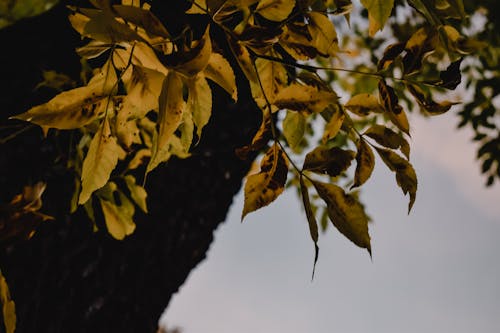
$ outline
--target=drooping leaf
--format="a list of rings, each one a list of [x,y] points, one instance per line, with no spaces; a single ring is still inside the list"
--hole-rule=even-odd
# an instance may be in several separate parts
[[[81,179],[82,181],[82,189],[79,198],[78,203],[83,204],[87,202],[93,192],[98,189],[104,186],[108,181],[111,173],[114,169],[122,152],[122,148],[117,144],[116,137],[112,136],[108,118],[106,117],[102,122],[98,130],[95,134],[91,142],[86,156],[83,162]]]
[[[211,80],[216,83],[226,91],[230,94],[234,101],[237,101],[237,97],[238,95],[235,77],[233,70],[231,66],[227,60],[220,54],[213,52],[210,56],[207,66],[203,72],[206,78]]]
[[[287,177],[288,169],[288,161],[281,147],[275,142],[268,150],[262,160],[260,167],[261,169],[259,173],[248,176],[246,182],[244,190],[245,197],[244,202],[244,206],[242,214],[242,220],[249,213],[268,205],[272,202],[283,192]]]
[[[268,20],[275,21],[279,22],[285,20],[289,16],[293,9],[295,5],[295,0],[260,0],[256,8],[256,12],[258,13]]]
[[[263,112],[263,116],[261,124],[259,128],[253,138],[251,144],[240,148],[237,148],[236,151],[237,156],[242,159],[247,159],[249,153],[258,151],[265,146],[271,137],[272,133],[271,132],[272,120],[269,112]]]
[[[61,129],[71,129],[80,128],[90,123],[106,112],[106,108],[112,106],[113,103],[108,101],[108,95],[113,93],[116,88],[117,78],[116,74],[109,60],[98,73],[90,80],[88,85],[63,92],[57,95],[47,103],[33,107],[26,112],[11,118],[32,122],[40,126]]]
[[[309,23],[308,27],[312,40],[312,44],[321,55],[326,57],[335,55],[338,49],[338,41],[336,31],[333,23],[329,20],[328,16],[322,13],[314,12],[308,13]]]
[[[0,302],[2,306],[2,313],[5,330],[6,333],[14,333],[16,328],[16,323],[17,319],[16,314],[15,304],[11,297],[8,285],[5,278],[0,269]]]
[[[315,265],[316,265],[318,259],[319,249],[317,244],[318,242],[318,226],[315,215],[312,208],[309,195],[308,189],[304,181],[302,176],[300,176],[300,187],[302,199],[304,206],[309,227],[310,236],[314,243],[315,251],[315,255],[314,260],[312,277],[314,278]]]
[[[322,138],[322,143],[325,144],[330,140],[336,137],[340,130],[345,119],[345,115],[339,107],[330,107],[333,113],[325,126]]]
[[[401,42],[397,42],[392,44],[391,44],[385,48],[382,58],[379,61],[377,67],[378,71],[379,70],[385,69],[392,64],[395,59],[404,51],[405,47],[405,43]]]
[[[175,131],[181,123],[184,110],[183,89],[183,84],[179,75],[174,71],[169,71],[163,83],[161,92],[159,98],[158,128],[157,136],[152,148],[152,156],[147,168],[147,172],[153,170],[158,164],[167,160],[169,156],[168,152],[169,148],[169,142]]]
[[[123,240],[127,236],[131,234],[135,231],[136,226],[132,218],[134,214],[135,209],[132,203],[122,192],[118,191],[120,202],[119,206],[114,200],[110,201],[99,198],[107,229],[111,236],[118,240]]]
[[[196,132],[199,139],[201,136],[202,130],[209,120],[212,112],[212,93],[207,81],[203,75],[199,75],[188,82],[188,98],[186,112],[192,115],[193,122],[196,127]]]
[[[204,70],[208,64],[212,53],[212,45],[209,30],[210,25],[208,25],[202,38],[194,43],[193,47],[188,51],[179,51],[165,57],[165,61],[170,69],[171,68],[187,76],[193,76]]]
[[[424,91],[420,87],[415,84],[405,84],[408,90],[415,98],[417,102],[423,111],[423,112],[432,116],[442,114],[448,111],[454,105],[458,103],[448,101],[436,102],[426,95]]]
[[[394,89],[386,84],[384,80],[380,80],[378,85],[379,91],[379,95],[380,103],[383,107],[391,121],[402,131],[409,135],[409,131],[410,129],[408,120],[406,114],[403,109],[398,103],[398,98],[394,91]]]
[[[387,20],[389,18],[394,5],[394,0],[361,0],[362,5],[367,9],[369,16],[369,33],[372,37],[378,31],[383,29]]]
[[[417,185],[418,185],[417,178],[415,171],[412,165],[406,160],[394,152],[390,150],[380,148],[376,148],[377,151],[384,163],[388,166],[391,171],[395,172],[397,184],[402,190],[405,196],[408,192],[410,200],[409,199],[408,213],[409,213],[415,201],[416,197]]]
[[[344,150],[338,147],[328,148],[324,146],[319,146],[307,154],[304,161],[303,170],[307,170],[322,174],[328,174],[329,176],[336,177],[346,170],[350,165],[355,156],[354,152],[350,150]]]
[[[288,111],[283,122],[283,134],[289,145],[293,150],[296,150],[302,140],[304,136],[306,125],[306,121],[304,115],[299,112]]]
[[[142,211],[146,213],[148,212],[146,198],[147,200],[147,193],[145,189],[141,186],[136,183],[136,180],[134,176],[130,175],[126,175],[124,178],[125,181],[131,197],[132,199],[135,203]]]
[[[371,250],[370,237],[368,231],[368,218],[363,207],[353,195],[348,194],[339,186],[332,184],[314,181],[313,183],[320,197],[326,202],[328,215],[334,226],[345,236],[355,244],[362,248],[366,248],[371,256]]]
[[[361,137],[357,145],[358,150],[356,156],[356,160],[357,164],[355,172],[354,181],[353,186],[352,184],[351,189],[362,185],[369,179],[373,171],[375,164],[375,157],[371,148],[366,141]]]
[[[354,96],[345,104],[345,108],[350,111],[357,115],[362,116],[366,116],[372,112],[382,112],[383,110],[382,106],[380,105],[378,100],[376,96],[371,94],[363,93],[362,94],[358,94]]]
[[[255,65],[257,69],[259,84],[257,88],[261,92],[256,92],[252,91],[254,98],[259,106],[266,105],[266,101],[269,101],[273,105],[277,96],[283,89],[286,86],[288,78],[286,70],[282,64],[277,62],[266,60],[268,59],[259,58],[255,60]]]

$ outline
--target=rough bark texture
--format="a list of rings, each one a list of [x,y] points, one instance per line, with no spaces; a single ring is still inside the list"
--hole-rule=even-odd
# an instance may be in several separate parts
[[[141,216],[135,233],[123,241],[116,241],[109,236],[104,227],[94,234],[91,224],[81,210],[72,216],[67,215],[67,197],[71,195],[73,178],[65,169],[61,159],[66,148],[61,144],[69,133],[60,133],[57,139],[52,135],[44,139],[39,129],[34,127],[6,143],[0,144],[0,203],[7,202],[26,185],[42,179],[48,183],[42,211],[56,216],[56,220],[42,223],[32,240],[18,242],[0,248],[0,266],[9,283],[17,307],[18,325],[17,332],[156,332],[158,319],[172,296],[184,282],[189,273],[205,256],[217,225],[224,220],[235,193],[240,189],[242,180],[249,167],[250,160],[242,161],[235,156],[234,149],[248,143],[260,120],[259,113],[250,102],[233,105],[225,93],[216,89],[212,120],[204,132],[203,140],[188,160],[173,160],[148,175],[149,216]],[[20,124],[5,119],[9,116],[24,111],[30,106],[48,99],[50,93],[44,90],[33,93],[32,89],[41,79],[41,70],[59,70],[78,78],[79,63],[73,51],[79,39],[67,22],[65,8],[60,6],[51,12],[0,31],[2,43],[0,78],[2,93],[0,104],[0,127]],[[1,130],[2,137],[11,132]]]

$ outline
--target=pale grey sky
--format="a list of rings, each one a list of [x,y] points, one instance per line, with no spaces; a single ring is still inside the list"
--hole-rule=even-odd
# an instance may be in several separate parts
[[[332,228],[320,237],[320,254],[315,280],[310,282],[313,251],[304,214],[294,193],[285,194],[269,207],[248,216],[243,224],[239,222],[242,206],[242,194],[238,195],[226,221],[218,230],[207,259],[192,272],[182,289],[173,299],[163,318],[169,325],[182,327],[184,333],[301,333],[305,332],[322,333],[339,332],[344,333],[496,333],[500,331],[500,187],[485,189],[474,160],[474,147],[469,142],[470,132],[455,132],[456,116],[447,115],[429,122],[422,119],[413,119],[412,144],[414,148],[412,160],[419,177],[417,200],[410,216],[406,216],[407,200],[396,185],[394,177],[380,162],[362,195],[375,222],[370,227],[373,252],[373,263],[366,252],[356,247]]]

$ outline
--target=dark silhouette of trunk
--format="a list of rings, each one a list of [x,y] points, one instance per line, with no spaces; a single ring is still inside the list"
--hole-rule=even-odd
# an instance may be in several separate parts
[[[155,332],[160,315],[193,268],[204,258],[212,239],[213,232],[224,219],[234,196],[238,191],[252,159],[242,161],[235,156],[234,150],[249,142],[260,121],[260,113],[251,101],[240,100],[235,106],[226,93],[214,86],[215,95],[212,120],[206,128],[201,142],[193,151],[193,156],[185,160],[173,159],[150,174],[147,183],[149,215],[139,215],[136,232],[122,241],[115,241],[102,225],[98,232],[93,232],[91,223],[81,208],[73,215],[68,214],[68,199],[73,189],[73,176],[65,167],[64,155],[70,135],[67,131],[50,132],[47,138],[43,138],[41,130],[35,126],[0,146],[0,203],[6,203],[26,185],[42,180],[48,184],[43,199],[42,212],[55,216],[55,220],[41,223],[30,241],[19,241],[3,244],[0,250],[0,267],[8,282],[17,310],[18,324],[16,332]],[[80,42],[80,38],[72,29],[67,21],[67,9],[61,5],[44,15],[21,22],[0,31],[2,46],[0,72],[1,95],[0,108],[0,125],[2,137],[9,133],[8,126],[21,124],[7,119],[11,115],[25,111],[34,104],[46,101],[55,93],[44,89],[32,91],[41,79],[41,70],[57,70],[78,79],[80,63],[73,50]],[[153,5],[159,15],[166,10],[164,18],[173,28],[181,26],[182,8],[160,8]],[[243,84],[239,84],[240,91],[247,89]]]

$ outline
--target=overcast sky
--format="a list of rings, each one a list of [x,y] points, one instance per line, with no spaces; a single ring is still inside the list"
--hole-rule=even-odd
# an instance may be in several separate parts
[[[441,333],[500,332],[500,186],[487,189],[474,161],[475,147],[469,143],[470,134],[466,131],[455,132],[456,116],[448,115],[428,121],[418,118],[413,120],[412,140],[413,150],[412,160],[419,176],[417,200],[410,216],[406,214],[407,200],[396,186],[394,176],[379,163],[374,174],[363,191],[363,198],[375,223],[370,226],[373,254],[373,263],[366,252],[356,247],[332,228],[320,237],[320,255],[314,282],[310,280],[313,251],[304,214],[294,193],[285,194],[269,207],[249,215],[242,225],[239,220],[243,203],[241,193],[236,198],[226,222],[218,229],[207,259],[193,271],[179,293],[175,295],[163,319],[168,325],[181,327],[184,333],[281,333],[326,332],[365,333]]]

